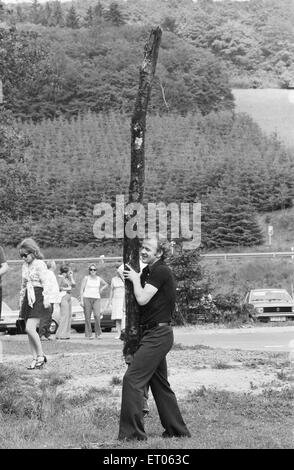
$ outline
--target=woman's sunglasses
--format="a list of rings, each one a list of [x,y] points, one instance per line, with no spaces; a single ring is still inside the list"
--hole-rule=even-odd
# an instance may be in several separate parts
[[[97,269],[95,268],[90,268],[89,271],[97,271]]]
[[[21,253],[20,256],[22,258],[26,258],[31,254],[29,253]]]

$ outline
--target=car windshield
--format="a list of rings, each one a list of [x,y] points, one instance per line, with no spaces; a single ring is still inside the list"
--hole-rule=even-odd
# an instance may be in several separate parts
[[[289,294],[285,291],[256,291],[251,293],[251,297],[250,300],[256,302],[268,302],[275,301],[292,302],[292,299]]]

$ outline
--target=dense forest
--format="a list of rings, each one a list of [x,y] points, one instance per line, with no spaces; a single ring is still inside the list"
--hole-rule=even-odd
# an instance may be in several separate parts
[[[93,234],[93,206],[101,200],[114,203],[116,194],[127,194],[129,180],[130,138],[130,118],[138,85],[138,69],[142,59],[144,45],[152,27],[159,23],[164,30],[150,104],[147,128],[145,202],[202,202],[202,247],[208,249],[259,244],[263,240],[255,217],[258,213],[292,206],[294,153],[284,147],[275,136],[266,137],[248,116],[235,114],[232,86],[264,87],[269,86],[291,87],[294,74],[293,56],[294,48],[294,6],[290,0],[252,0],[247,2],[171,0],[130,0],[123,2],[100,2],[87,0],[61,3],[57,0],[40,4],[35,0],[30,3],[14,5],[0,4],[0,77],[3,83],[4,102],[0,111],[0,243],[16,245],[23,236],[32,235],[44,246],[70,246],[82,243],[97,244]]]
[[[231,86],[262,87],[274,86],[283,87],[293,86],[294,74],[293,58],[294,48],[294,5],[292,0],[261,0],[239,1],[187,0],[132,0],[112,2],[111,1],[83,0],[68,2],[51,1],[43,3],[34,0],[30,3],[4,5],[0,3],[0,17],[5,25],[24,31],[33,30],[48,39],[52,56],[62,50],[66,59],[63,69],[70,71],[70,67],[81,63],[93,67],[102,65],[98,59],[112,55],[111,61],[116,71],[115,62],[121,53],[128,56],[134,55],[134,48],[129,49],[130,43],[136,47],[141,37],[140,30],[159,24],[170,36],[167,42],[180,38],[197,50],[204,49],[223,62],[229,74]],[[113,27],[123,31],[121,48],[116,38],[122,34],[109,31],[108,27]],[[97,41],[102,42],[101,47],[88,39],[87,31],[91,31]],[[113,35],[115,55],[106,38]],[[159,70],[158,75],[163,81],[167,79],[165,70]],[[128,76],[128,59],[125,64],[118,64]],[[174,69],[176,64],[171,63],[170,67]]]
[[[70,28],[58,28],[51,32],[50,28],[45,28],[41,35],[33,31],[11,30],[0,30],[0,40],[2,52],[0,50],[0,66],[6,107],[12,110],[14,115],[23,119],[31,118],[35,120],[65,114],[69,116],[88,110],[96,112],[108,112],[113,109],[122,112],[130,112],[133,106],[138,84],[138,69],[141,62],[145,43],[150,31],[147,27],[118,27],[105,25],[102,29],[82,29],[77,31]],[[175,112],[183,114],[189,111],[199,112],[206,114],[214,110],[233,108],[233,99],[225,66],[208,50],[195,47],[171,33],[166,32],[163,37],[158,67],[151,100],[150,112]]]
[[[57,0],[43,3],[34,0],[30,3],[0,5],[0,74],[3,81],[6,104],[16,115],[26,118],[54,117],[66,113],[70,115],[89,109],[96,112],[107,112],[114,109],[125,112],[130,111],[136,89],[138,65],[142,56],[142,49],[150,28],[159,24],[164,31],[156,77],[153,89],[152,110],[158,112],[180,112],[198,111],[205,113],[219,109],[231,109],[233,104],[229,87],[294,87],[294,4],[292,0],[255,0],[239,2],[202,0],[197,2],[186,0],[132,0],[117,2],[86,0],[61,3]]]
[[[154,115],[149,117],[146,147],[146,167],[145,202],[187,202],[202,201],[202,245],[206,248],[217,248],[227,246],[255,245],[262,241],[262,236],[255,219],[256,213],[289,207],[292,203],[293,193],[293,155],[273,136],[267,138],[247,115],[233,115],[229,110],[205,115],[190,113],[184,116],[174,114],[166,116]],[[114,112],[106,114],[90,112],[69,120],[62,117],[37,123],[19,123],[19,131],[7,137],[10,146],[9,159],[2,154],[1,165],[1,185],[0,202],[2,223],[0,235],[0,242],[16,245],[20,238],[32,233],[43,245],[68,246],[83,243],[97,244],[93,235],[93,206],[101,201],[115,204],[116,195],[127,194],[129,181],[130,133],[128,116]],[[29,144],[23,139],[19,135],[29,136]]]

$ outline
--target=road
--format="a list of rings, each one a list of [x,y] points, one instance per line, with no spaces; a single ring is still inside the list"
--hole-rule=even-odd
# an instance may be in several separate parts
[[[175,343],[187,346],[192,346],[203,345],[215,348],[272,351],[290,351],[292,348],[294,354],[294,326],[280,326],[248,327],[231,329],[223,328],[216,328],[204,329],[203,327],[191,326],[187,327],[175,327],[174,330]],[[112,332],[103,334],[103,341],[94,343],[101,349],[108,348],[122,349],[122,342],[115,339],[116,333]],[[0,342],[7,347],[9,342],[11,347],[16,342],[27,342],[27,335],[0,336]],[[76,343],[93,345],[94,341],[86,340],[83,333],[72,333],[70,342],[72,347]],[[291,340],[293,345],[289,346]]]
[[[175,343],[180,343],[187,346],[200,345],[198,344],[209,346],[213,348],[236,349],[251,350],[274,351],[290,351],[294,346],[290,345],[290,341],[294,341],[294,326],[277,327],[279,326],[265,327],[252,327],[236,329],[204,329],[195,327],[179,328],[175,328],[174,332],[175,336]]]

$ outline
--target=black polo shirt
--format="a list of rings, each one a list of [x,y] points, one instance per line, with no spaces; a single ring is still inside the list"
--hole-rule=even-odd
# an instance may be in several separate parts
[[[175,307],[176,293],[176,283],[171,269],[161,260],[155,262],[152,266],[146,266],[142,271],[141,278],[141,284],[143,288],[145,284],[149,284],[159,289],[146,305],[140,307],[140,324],[146,324],[154,321],[159,323],[162,322],[171,322],[171,317]]]

